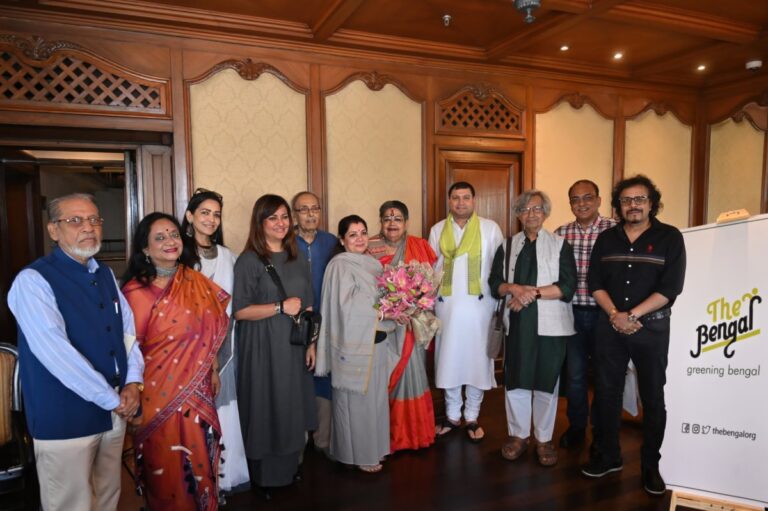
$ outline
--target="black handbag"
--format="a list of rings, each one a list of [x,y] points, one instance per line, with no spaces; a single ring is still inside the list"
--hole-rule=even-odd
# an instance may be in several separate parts
[[[319,336],[322,317],[320,313],[304,309],[294,316],[288,315],[293,321],[290,337],[290,345],[308,346],[316,342]],[[277,288],[282,302],[288,298],[279,276],[270,261],[261,258],[267,273],[270,277]]]

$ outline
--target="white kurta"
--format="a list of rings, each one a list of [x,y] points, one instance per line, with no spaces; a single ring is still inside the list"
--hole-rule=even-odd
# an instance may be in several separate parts
[[[225,340],[226,346],[222,346],[221,351],[229,356],[219,359],[220,364],[219,373],[222,387],[216,400],[217,410],[222,431],[222,441],[225,446],[226,450],[222,451],[222,459],[227,460],[220,464],[220,471],[222,475],[219,480],[221,490],[229,491],[249,482],[249,477],[236,398],[235,366],[233,362],[234,354],[234,328],[229,329],[230,334]],[[201,257],[201,265],[200,272],[218,285],[229,294],[233,294],[234,266],[236,258],[228,248],[218,245],[218,254],[216,259],[208,260]],[[232,301],[227,306],[227,314],[231,316]]]
[[[442,333],[437,336],[435,350],[436,384],[437,388],[452,388],[467,384],[486,391],[496,386],[494,375],[493,360],[487,356],[487,342],[490,325],[496,302],[491,295],[488,279],[496,249],[504,240],[500,227],[492,220],[480,218],[482,250],[481,267],[481,279],[482,299],[475,295],[468,295],[468,255],[466,254],[454,259],[453,270],[452,295],[439,299],[436,305],[436,315],[442,322]],[[444,259],[439,246],[440,237],[446,221],[443,220],[434,225],[430,231],[429,242],[438,257],[436,268],[441,270]],[[465,231],[454,223],[454,240],[458,248]]]

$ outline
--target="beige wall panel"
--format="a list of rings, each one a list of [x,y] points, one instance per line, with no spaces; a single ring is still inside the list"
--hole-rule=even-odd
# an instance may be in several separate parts
[[[644,174],[654,182],[662,194],[663,209],[659,215],[660,220],[680,228],[689,227],[692,128],[683,124],[671,113],[660,116],[649,110],[637,118],[626,122],[625,176],[630,177],[637,174]]]
[[[327,169],[329,230],[335,233],[339,219],[349,214],[358,214],[366,220],[372,234],[379,231],[378,208],[385,200],[398,199],[409,207],[411,232],[420,236],[422,216],[422,108],[420,103],[412,101],[395,86],[388,84],[380,91],[371,91],[360,81],[354,81],[339,92],[326,98]]]
[[[751,214],[760,214],[764,138],[764,134],[747,122],[736,123],[730,119],[711,127],[709,171],[709,186],[707,200],[707,222],[714,222],[720,212],[744,208]]]
[[[256,199],[267,192],[281,195],[289,201],[296,192],[307,188],[306,97],[290,88],[271,74],[265,73],[253,81],[244,80],[233,70],[225,70],[190,88],[192,154],[194,186],[212,189],[222,194],[224,198],[223,224],[226,244],[237,254],[241,251],[247,238],[252,208]]]
[[[613,153],[613,121],[604,118],[588,105],[576,110],[566,102],[562,102],[555,108],[545,113],[536,115],[535,187],[547,193],[552,201],[552,212],[545,224],[546,229],[552,230],[573,220],[568,200],[568,188],[578,179],[589,179],[597,184],[604,199],[600,211],[603,215],[610,216],[610,192],[612,183]]]

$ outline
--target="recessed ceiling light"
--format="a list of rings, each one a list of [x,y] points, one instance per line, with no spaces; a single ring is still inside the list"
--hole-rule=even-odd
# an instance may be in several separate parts
[[[567,51],[569,50],[569,46],[567,45],[563,45],[560,47],[560,51]]]
[[[616,60],[621,60],[623,57],[624,56],[622,52],[617,52],[613,55],[613,59]]]
[[[701,64],[697,66],[697,70],[699,71],[703,71],[707,69],[706,65],[702,64]]]

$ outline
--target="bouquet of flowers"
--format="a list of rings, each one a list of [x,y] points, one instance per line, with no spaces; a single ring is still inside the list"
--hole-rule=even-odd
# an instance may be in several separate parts
[[[377,283],[381,293],[379,301],[375,307],[396,321],[406,318],[410,319],[411,326],[417,343],[423,346],[429,345],[430,340],[440,331],[440,322],[433,313],[436,297],[442,277],[442,272],[437,272],[427,263],[411,262],[406,264],[401,262],[396,266],[387,265],[381,276],[377,278]]]

